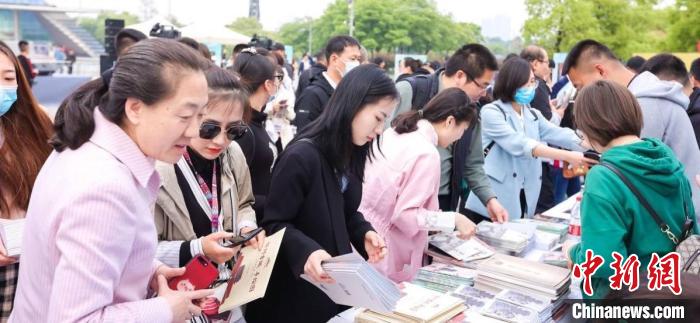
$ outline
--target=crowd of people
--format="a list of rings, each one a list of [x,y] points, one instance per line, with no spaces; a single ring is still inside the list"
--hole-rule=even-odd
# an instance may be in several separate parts
[[[454,232],[461,239],[470,239],[480,221],[504,222],[534,216],[579,191],[582,175],[586,174],[581,209],[582,231],[581,242],[563,247],[572,264],[581,264],[588,249],[612,262],[611,252],[638,256],[644,269],[654,252],[662,256],[674,250],[678,242],[668,239],[615,171],[628,177],[678,238],[697,232],[700,202],[700,58],[688,69],[675,55],[661,54],[641,63],[635,57],[625,65],[606,45],[593,40],[582,40],[569,51],[559,80],[551,80],[551,68],[546,49],[533,45],[500,61],[482,44],[467,44],[457,49],[442,66],[404,59],[402,77],[393,81],[382,68],[383,59],[370,59],[358,40],[349,36],[334,36],[314,59],[305,54],[303,72],[296,73],[284,57],[284,46],[261,47],[235,46],[232,67],[215,67],[203,45],[192,39],[149,39],[141,33],[125,30],[116,39],[118,59],[114,67],[67,96],[52,121],[36,102],[23,61],[0,41],[0,217],[4,219],[26,218],[21,260],[0,249],[0,320],[14,322],[208,322],[201,300],[212,297],[213,290],[172,290],[166,281],[184,273],[184,265],[200,254],[218,265],[218,280],[228,280],[239,248],[224,247],[224,240],[263,228],[246,246],[261,247],[267,236],[286,229],[265,296],[229,313],[226,322],[325,322],[348,307],[333,303],[321,290],[299,277],[303,273],[316,282],[334,283],[321,264],[332,257],[357,251],[381,273],[397,283],[412,280],[424,262],[424,251],[430,231]],[[597,299],[606,297],[610,268],[605,266],[593,276]]]

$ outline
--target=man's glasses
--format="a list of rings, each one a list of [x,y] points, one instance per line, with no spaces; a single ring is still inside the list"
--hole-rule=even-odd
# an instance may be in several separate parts
[[[200,127],[199,133],[199,137],[203,139],[210,140],[214,138],[220,134],[223,128],[217,123],[211,122],[203,122]],[[234,123],[225,130],[227,136],[229,140],[236,140],[241,138],[248,130],[247,126],[243,121],[239,121]]]

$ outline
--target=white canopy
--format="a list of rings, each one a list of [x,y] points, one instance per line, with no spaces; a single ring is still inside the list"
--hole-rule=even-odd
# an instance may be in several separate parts
[[[233,45],[241,43],[248,43],[252,37],[246,36],[231,30],[224,26],[210,23],[199,22],[201,23],[194,23],[184,27],[180,30],[183,37],[190,37],[200,42],[207,43],[229,44]]]

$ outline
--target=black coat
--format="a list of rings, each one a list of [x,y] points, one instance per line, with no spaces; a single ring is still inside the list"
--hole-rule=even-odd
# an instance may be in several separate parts
[[[543,79],[536,78],[539,83],[535,93],[535,97],[531,103],[531,107],[539,110],[546,119],[549,120],[552,118],[552,113],[550,103],[551,90],[547,84]]]
[[[253,208],[256,213],[256,217],[259,221],[263,214],[266,201],[266,197],[269,190],[271,176],[271,170],[274,163],[275,159],[279,152],[279,147],[272,142],[265,128],[265,123],[268,115],[252,108],[252,118],[249,124],[249,131],[242,137],[237,140],[245,157],[251,176],[252,188],[255,198],[255,202]]]
[[[300,97],[304,89],[306,89],[310,84],[312,80],[322,74],[327,69],[324,65],[316,63],[309,68],[303,71],[299,76],[299,80],[297,88],[295,95],[296,97]]]
[[[361,199],[362,189],[361,182],[356,178],[350,178],[345,194],[341,192],[340,183],[328,161],[312,143],[300,141],[290,145],[279,158],[274,170],[264,216],[260,224],[270,235],[286,227],[283,240],[265,296],[247,305],[245,317],[249,323],[296,322],[312,323],[327,321],[347,307],[334,304],[321,290],[299,277],[310,254],[319,249],[325,249],[332,257],[352,252],[351,243],[365,258],[364,235],[373,228],[357,210]]]
[[[688,110],[687,110],[693,127],[698,145],[700,148],[700,88],[695,88],[693,92],[690,97],[690,104]]]
[[[333,93],[334,89],[322,73],[316,76],[311,82],[311,83],[302,93],[297,99],[295,104],[296,116],[294,122],[299,132],[311,122],[319,117]]]

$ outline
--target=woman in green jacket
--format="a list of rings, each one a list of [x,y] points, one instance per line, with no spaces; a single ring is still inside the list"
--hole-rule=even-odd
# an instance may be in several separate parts
[[[686,217],[694,218],[690,184],[684,174],[684,167],[677,159],[670,148],[656,138],[639,139],[642,123],[642,112],[636,98],[624,87],[608,81],[598,81],[582,89],[575,102],[574,119],[583,139],[589,142],[594,149],[602,154],[600,161],[610,164],[619,170],[639,191],[676,237],[680,237]],[[613,171],[603,166],[594,166],[588,174],[581,206],[582,235],[581,242],[575,245],[565,244],[564,251],[575,265],[586,261],[586,250],[592,250],[593,254],[603,258],[604,262],[592,276],[593,295],[587,298],[604,298],[610,290],[609,279],[614,273],[610,266],[613,262],[612,251],[621,254],[624,262],[630,255],[638,255],[640,263],[640,277],[646,276],[646,270],[653,252],[662,257],[675,249],[675,245],[659,227],[632,192]],[[697,233],[697,223],[693,229]],[[640,289],[648,288],[640,285]]]

